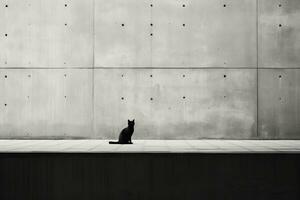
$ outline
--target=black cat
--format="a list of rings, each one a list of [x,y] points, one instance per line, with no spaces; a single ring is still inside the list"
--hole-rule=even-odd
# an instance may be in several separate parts
[[[121,132],[119,136],[119,140],[117,141],[109,141],[109,144],[133,144],[131,138],[133,134],[134,130],[135,120],[132,121],[128,120],[128,127],[124,128]]]

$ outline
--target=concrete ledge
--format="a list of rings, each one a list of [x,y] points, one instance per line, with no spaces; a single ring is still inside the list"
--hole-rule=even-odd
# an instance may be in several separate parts
[[[32,153],[49,153],[53,152],[57,153],[61,152],[72,153],[300,153],[300,140],[134,140],[132,145],[128,145],[108,144],[108,140],[0,140],[0,152],[5,153]]]

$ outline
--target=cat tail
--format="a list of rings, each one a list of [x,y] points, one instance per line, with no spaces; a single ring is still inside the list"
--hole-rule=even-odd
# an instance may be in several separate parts
[[[117,141],[109,141],[109,144],[119,144],[119,142]]]

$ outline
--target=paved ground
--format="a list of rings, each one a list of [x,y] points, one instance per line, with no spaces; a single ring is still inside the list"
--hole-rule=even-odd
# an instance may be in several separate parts
[[[101,152],[156,152],[163,152],[204,153],[259,153],[300,153],[300,140],[135,140],[133,145],[110,145],[107,140],[0,140],[0,152],[4,153],[5,152],[71,152],[69,153],[84,152],[94,153]]]

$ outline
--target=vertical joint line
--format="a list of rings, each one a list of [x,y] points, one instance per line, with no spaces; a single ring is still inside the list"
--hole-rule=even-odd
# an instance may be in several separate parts
[[[154,67],[152,66],[153,64],[153,60],[152,62],[153,56],[153,37],[150,37],[150,67]],[[150,23],[154,24],[153,23],[153,7],[150,7]],[[150,33],[153,33],[153,27],[155,26],[150,26]],[[151,4],[153,4],[153,1],[151,0]]]
[[[94,121],[94,116],[95,110],[94,112],[95,104],[94,106],[95,100],[95,94],[94,96],[95,90],[95,74],[94,76],[95,68],[95,0],[93,0],[92,4],[93,10],[93,14],[92,31],[93,36],[92,39],[93,56],[92,59],[92,117],[91,121],[92,125],[92,133],[91,133],[95,138]]]
[[[256,0],[256,52],[257,64],[256,62],[257,66],[257,75],[256,73],[257,77],[257,114],[256,112],[257,116],[257,128],[256,133],[257,131],[257,137],[259,137],[259,43],[258,45],[259,41],[259,26],[258,22],[259,8],[259,0]]]

